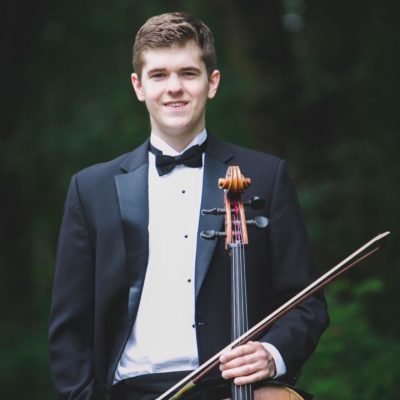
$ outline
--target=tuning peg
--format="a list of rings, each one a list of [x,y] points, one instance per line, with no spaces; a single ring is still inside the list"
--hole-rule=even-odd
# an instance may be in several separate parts
[[[210,230],[208,231],[203,231],[200,233],[200,237],[205,240],[214,240],[219,237],[225,237],[227,233],[223,232],[219,232],[214,230]]]
[[[263,216],[257,216],[252,220],[248,220],[247,223],[249,225],[255,225],[257,228],[262,229],[266,228],[267,227],[269,222],[268,218],[267,218]]]
[[[243,203],[245,206],[249,206],[252,209],[259,209],[264,207],[265,205],[265,201],[263,198],[256,196],[249,200]]]
[[[227,212],[226,211],[225,209],[217,208],[212,208],[214,209],[205,210],[201,210],[201,215],[223,215]]]

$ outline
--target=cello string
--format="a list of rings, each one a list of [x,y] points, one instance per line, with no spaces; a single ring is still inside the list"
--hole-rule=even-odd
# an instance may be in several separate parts
[[[235,281],[233,286],[235,287],[234,302],[236,311],[234,315],[235,322],[235,339],[244,333],[248,328],[247,303],[246,277],[245,268],[245,259],[243,237],[243,224],[239,217],[239,207],[237,202],[234,203],[234,229],[235,245],[232,250],[233,260],[234,277]],[[253,394],[251,384],[243,385],[237,385],[233,384],[233,400],[253,400]],[[239,309],[239,314],[236,313]]]
[[[247,329],[247,323],[248,325],[247,316],[247,299],[246,286],[245,265],[244,250],[244,246],[243,239],[244,241],[243,228],[243,223],[246,223],[240,219],[240,206],[236,201],[235,209],[236,213],[237,225],[239,236],[239,241],[238,239],[239,247],[239,270],[238,274],[241,287],[240,288],[240,297],[241,321],[241,325],[239,335],[243,334]]]
[[[232,288],[233,292],[232,294],[233,316],[233,330],[232,335],[235,340],[240,334],[240,299],[238,268],[239,267],[237,258],[238,254],[237,249],[237,244],[239,237],[238,233],[237,218],[237,208],[235,203],[234,207],[233,222],[233,239],[234,237],[232,248]],[[239,386],[232,383],[232,389],[233,391],[232,396],[233,400],[243,400],[242,390]]]
[[[242,303],[242,330],[240,333],[240,335],[247,331],[248,327],[247,299],[246,270],[244,248],[244,244],[240,244],[239,250],[240,262],[241,287],[242,293],[241,299]],[[248,400],[252,399],[252,388],[250,384],[241,386],[243,393],[244,391],[242,398]]]

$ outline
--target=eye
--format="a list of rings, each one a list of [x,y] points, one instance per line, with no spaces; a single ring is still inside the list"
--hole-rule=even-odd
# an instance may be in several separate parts
[[[193,78],[197,76],[197,75],[196,71],[188,70],[187,71],[183,71],[181,75],[186,78]]]
[[[161,80],[166,77],[166,73],[160,72],[156,72],[158,73],[155,73],[151,75],[151,79],[156,80]]]

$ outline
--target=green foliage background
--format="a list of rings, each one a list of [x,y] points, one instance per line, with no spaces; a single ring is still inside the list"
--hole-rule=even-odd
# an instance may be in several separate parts
[[[395,386],[400,356],[400,325],[395,313],[400,275],[397,254],[399,210],[398,203],[400,175],[399,146],[400,114],[398,110],[400,87],[400,53],[397,49],[400,38],[398,24],[399,4],[393,0],[382,2],[367,0],[324,2],[313,0],[274,0],[259,2],[237,0],[191,1],[156,1],[102,0],[15,2],[5,1],[1,27],[1,101],[0,174],[3,186],[0,215],[1,320],[0,333],[1,352],[0,377],[4,398],[40,400],[53,398],[47,363],[47,326],[56,242],[66,190],[71,175],[82,167],[112,158],[137,146],[148,135],[149,127],[145,110],[136,100],[130,86],[130,53],[135,32],[148,17],[165,11],[186,10],[203,18],[214,31],[222,79],[218,96],[208,107],[208,128],[222,138],[275,154],[288,160],[298,191],[322,273],[380,231],[391,230],[392,235],[384,251],[327,289],[332,324],[323,338],[317,351],[305,368],[299,384],[320,399],[352,399],[399,398],[399,389]]]

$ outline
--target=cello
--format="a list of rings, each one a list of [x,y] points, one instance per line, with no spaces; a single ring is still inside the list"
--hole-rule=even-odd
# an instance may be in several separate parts
[[[246,273],[245,247],[249,242],[247,225],[252,225],[264,230],[268,225],[268,219],[263,216],[258,216],[253,220],[246,220],[245,211],[245,205],[255,209],[263,207],[265,203],[263,199],[256,197],[245,203],[242,199],[242,194],[251,184],[251,180],[243,176],[238,166],[229,166],[225,178],[220,178],[218,184],[219,188],[224,190],[224,208],[223,212],[225,216],[225,249],[230,252],[231,260],[231,338],[233,342],[249,329],[248,319]],[[231,396],[232,400],[302,400],[300,395],[292,389],[283,386],[263,387],[257,389],[253,392],[252,384],[238,385],[231,383]],[[214,236],[203,232],[202,238],[208,238]],[[212,212],[203,210],[203,214],[212,214]]]
[[[242,201],[241,196],[244,190],[251,184],[251,179],[243,177],[238,166],[229,166],[225,178],[220,178],[218,184],[219,188],[224,190],[224,209],[215,208],[210,210],[202,210],[202,215],[225,215],[225,232],[209,231],[201,231],[201,237],[206,240],[214,240],[219,237],[225,237],[225,247],[231,254],[232,306],[232,342],[161,395],[155,400],[171,400],[184,399],[187,393],[192,391],[201,380],[211,371],[219,366],[219,360],[220,356],[238,346],[259,338],[273,323],[346,272],[371,256],[382,248],[390,232],[385,232],[376,236],[291,298],[248,330],[246,282],[245,275],[245,260],[244,247],[248,242],[247,225],[253,225],[260,229],[266,228],[269,220],[265,217],[256,217],[248,222],[245,217],[244,207],[249,206],[254,209],[263,207],[263,200],[257,197],[247,202]],[[306,398],[290,387],[275,385],[259,387],[253,391],[252,385],[236,385],[232,384],[232,400],[306,400]]]

